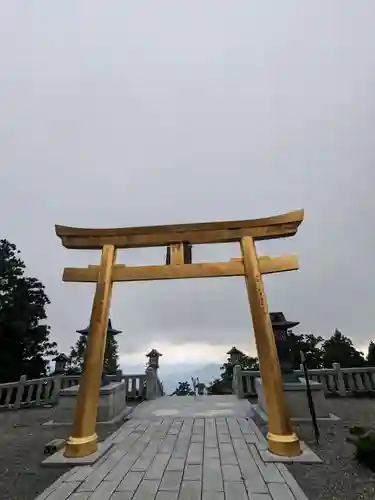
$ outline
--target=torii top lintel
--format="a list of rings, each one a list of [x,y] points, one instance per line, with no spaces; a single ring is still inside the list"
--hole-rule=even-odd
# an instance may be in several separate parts
[[[223,243],[239,241],[243,236],[250,236],[257,240],[287,237],[295,235],[304,217],[304,210],[298,210],[287,213],[265,218],[235,221],[211,222],[157,226],[102,229],[86,229],[55,225],[57,236],[61,238],[64,247],[72,249],[101,249],[105,244],[113,245],[119,248],[129,248],[159,246],[165,246],[177,243],[186,242],[193,244]]]

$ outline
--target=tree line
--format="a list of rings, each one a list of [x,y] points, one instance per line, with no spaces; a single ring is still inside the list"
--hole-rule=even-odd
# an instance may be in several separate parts
[[[47,308],[50,303],[43,284],[36,278],[25,275],[26,266],[20,257],[20,252],[17,247],[4,238],[0,242],[0,383],[16,381],[23,375],[30,379],[43,377],[50,373],[50,360],[58,354],[57,345],[51,338],[51,327],[46,323],[47,317]],[[82,370],[87,339],[85,335],[80,335],[75,344],[71,349],[66,373],[79,374]],[[104,367],[105,372],[109,374],[115,373],[118,366],[118,348],[116,339],[112,336],[107,336]]]
[[[343,334],[337,328],[329,339],[325,340],[320,336],[316,336],[313,334],[295,334],[292,332],[287,332],[285,341],[288,346],[291,360],[292,360],[294,369],[299,369],[301,364],[301,350],[305,354],[307,365],[309,369],[331,368],[333,363],[339,363],[342,368],[371,366],[375,366],[375,344],[371,341],[368,347],[368,351],[366,355],[362,352],[356,349],[351,339]],[[233,366],[228,357],[228,361],[221,366],[221,373],[220,378],[215,379],[208,387],[208,391],[213,394],[219,394],[231,392],[233,376]],[[240,351],[238,357],[238,362],[242,370],[259,371],[259,363],[257,357],[251,357]]]
[[[307,365],[309,369],[331,368],[333,363],[340,363],[342,368],[371,366],[375,366],[375,343],[371,341],[366,354],[356,349],[351,339],[343,334],[336,328],[330,339],[325,340],[323,337],[312,334],[295,334],[291,331],[286,333],[286,341],[294,369],[299,369],[301,362],[301,350],[305,354]],[[232,389],[233,371],[233,366],[229,358],[221,367],[221,376],[212,381],[207,388],[209,393],[214,394],[220,394],[231,393]],[[243,371],[259,371],[259,366],[258,358],[249,356],[239,350],[238,355],[238,363]],[[179,395],[188,395],[193,393],[189,382],[179,382],[175,390],[174,394]]]

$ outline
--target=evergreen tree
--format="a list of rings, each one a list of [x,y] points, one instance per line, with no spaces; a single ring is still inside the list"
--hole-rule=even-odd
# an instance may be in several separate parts
[[[259,370],[258,358],[254,358],[247,355],[241,351],[238,351],[238,360],[236,364],[240,365],[242,371],[250,371]],[[221,379],[224,385],[232,389],[233,371],[233,365],[228,357],[226,364],[225,362],[220,368],[222,372]]]
[[[323,366],[326,368],[331,368],[334,362],[340,363],[341,367],[345,368],[365,366],[366,362],[365,358],[362,352],[356,350],[350,338],[344,336],[337,328],[333,335],[322,344],[323,358]]]
[[[173,394],[179,396],[193,395],[193,392],[190,385],[187,381],[183,382],[179,382],[178,386]]]
[[[45,309],[50,302],[44,291],[45,287],[38,279],[24,275],[26,266],[19,256],[19,252],[15,245],[2,238],[0,242],[0,382],[17,381],[21,375],[25,375],[29,378],[38,378],[46,375],[48,362],[45,358],[57,354],[56,343],[50,340],[50,326],[41,323],[47,318]]]
[[[84,364],[84,359],[87,346],[87,334],[80,334],[75,345],[71,349],[69,357],[69,362],[68,373],[73,374],[77,374],[82,373]],[[115,374],[119,367],[118,362],[119,358],[118,353],[118,343],[116,339],[113,335],[107,334],[106,341],[106,345],[104,357],[103,370],[106,374]]]
[[[118,359],[119,361],[118,348],[118,343],[116,339],[113,335],[107,335],[106,349],[105,353],[104,364],[104,369],[107,374],[115,374],[119,368]]]
[[[220,369],[222,370],[221,377],[216,379],[209,385],[208,390],[211,394],[227,394],[232,392],[233,370],[233,365],[230,360],[230,358],[228,358],[227,362],[223,364]],[[241,365],[241,370],[248,371],[255,370],[259,370],[258,358],[249,357],[244,353],[238,350],[238,359],[237,364]]]
[[[67,374],[78,374],[82,373],[83,369],[84,362],[84,358],[87,345],[87,336],[83,334],[80,334],[74,346],[71,347],[68,364]]]
[[[323,363],[323,353],[322,349],[319,345],[325,340],[322,337],[311,334],[295,334],[291,331],[287,333],[287,341],[292,359],[293,363],[293,369],[297,370],[300,368],[301,360],[301,356],[300,352],[303,351],[305,355],[308,368],[311,369],[317,369],[322,367]]]

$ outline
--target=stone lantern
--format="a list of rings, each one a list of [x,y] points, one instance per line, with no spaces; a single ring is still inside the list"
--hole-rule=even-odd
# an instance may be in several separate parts
[[[148,366],[156,370],[159,368],[159,357],[163,355],[156,350],[157,349],[153,349],[145,356],[149,358]]]
[[[232,347],[230,351],[226,352],[228,353],[226,354],[230,356],[230,363],[234,366],[238,364],[240,359],[241,351],[239,351],[236,347]]]
[[[55,357],[52,361],[56,362],[55,363],[55,368],[54,373],[57,374],[62,374],[65,372],[67,361],[68,363],[69,359],[64,353],[60,353],[59,355]]]
[[[299,382],[298,377],[294,374],[293,367],[293,360],[289,342],[288,341],[288,333],[293,328],[299,324],[299,322],[287,320],[282,312],[271,312],[270,317],[273,331],[281,370],[284,382]]]
[[[329,408],[326,401],[324,391],[324,387],[322,383],[312,380],[307,384],[306,380],[296,374],[293,369],[293,354],[289,337],[292,328],[298,325],[299,322],[287,320],[282,312],[271,312],[269,314],[272,327],[279,360],[283,381],[283,386],[286,404],[288,412],[291,418],[298,420],[306,420],[312,418],[310,403],[306,394],[309,390],[314,404],[316,417],[324,419],[329,418]],[[267,414],[268,410],[262,383],[262,379],[259,377],[255,379],[255,387],[258,399],[258,405],[261,410]]]
[[[229,369],[229,374],[231,374],[230,368],[232,371],[232,392],[237,394],[238,387],[242,387],[241,382],[242,379],[241,374],[241,368],[239,363],[241,352],[237,348],[233,346],[227,353],[229,357],[230,364]]]

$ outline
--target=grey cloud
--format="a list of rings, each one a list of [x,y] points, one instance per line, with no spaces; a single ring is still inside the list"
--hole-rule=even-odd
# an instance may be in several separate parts
[[[302,321],[300,329],[328,336],[336,326],[362,346],[374,335],[373,304],[375,299],[374,234],[374,146],[375,104],[373,89],[375,76],[373,19],[375,7],[372,1],[296,2],[203,1],[198,4],[150,0],[144,3],[83,1],[74,4],[41,2],[29,6],[26,13],[10,2],[3,9],[4,30],[0,35],[0,183],[1,235],[19,245],[31,273],[44,280],[52,302],[49,312],[54,337],[64,351],[75,341],[75,329],[87,326],[94,286],[61,283],[61,268],[98,262],[98,253],[66,251],[54,235],[54,223],[91,227],[127,226],[261,217],[304,207],[307,215],[296,238],[258,244],[261,254],[298,253],[302,269],[297,273],[267,277],[265,281],[271,309],[282,310],[293,319]],[[253,335],[244,286],[238,279],[116,285],[111,314],[116,328],[124,329],[120,349],[129,353],[159,338],[175,343],[192,340],[219,343],[245,342]],[[163,262],[163,249],[122,251],[122,262],[141,264]],[[223,260],[240,254],[237,246],[196,248],[196,259]]]

